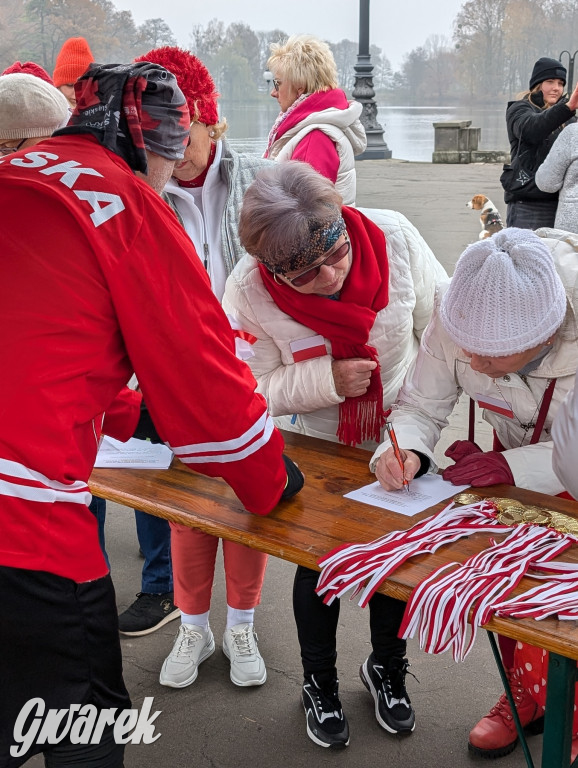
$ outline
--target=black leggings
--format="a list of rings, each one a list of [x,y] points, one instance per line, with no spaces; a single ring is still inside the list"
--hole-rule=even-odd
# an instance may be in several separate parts
[[[301,652],[304,674],[325,673],[330,674],[336,672],[336,635],[341,602],[337,599],[329,606],[324,604],[321,598],[315,592],[319,576],[319,572],[299,566],[295,574],[293,593],[293,606]],[[391,656],[404,657],[406,652],[406,641],[397,637],[405,609],[404,602],[376,592],[369,602],[369,613],[371,642],[374,654],[380,663],[386,664]]]

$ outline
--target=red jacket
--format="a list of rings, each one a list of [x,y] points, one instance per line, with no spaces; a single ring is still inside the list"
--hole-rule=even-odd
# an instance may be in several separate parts
[[[93,137],[57,137],[0,160],[0,206],[4,213],[0,254],[0,368],[0,565],[51,572],[80,582],[104,576],[107,570],[98,542],[95,517],[86,509],[90,496],[87,485],[97,450],[97,420],[109,407],[134,372],[156,426],[180,459],[201,473],[226,479],[248,510],[265,515],[278,502],[287,478],[282,459],[282,438],[275,429],[248,367],[236,358],[232,333],[192,244],[168,206],[119,157],[101,147]]]

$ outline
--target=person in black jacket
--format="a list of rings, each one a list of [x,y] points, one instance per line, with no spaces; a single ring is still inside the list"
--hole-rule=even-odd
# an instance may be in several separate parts
[[[575,121],[575,111],[578,106],[578,84],[569,98],[563,93],[566,82],[566,70],[558,60],[543,56],[535,63],[529,83],[529,90],[521,94],[517,100],[509,103],[506,114],[507,128],[512,161],[512,170],[504,169],[501,179],[505,192],[504,198],[507,205],[507,226],[534,229],[545,226],[554,226],[558,194],[542,192],[535,184],[534,173],[545,158],[558,135],[566,123]]]

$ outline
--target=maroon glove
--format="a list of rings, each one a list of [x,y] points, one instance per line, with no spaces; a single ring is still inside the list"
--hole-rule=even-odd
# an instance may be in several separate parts
[[[469,485],[481,487],[497,484],[516,485],[507,461],[501,453],[493,451],[484,453],[479,451],[467,454],[457,460],[455,464],[442,471],[443,478],[456,485]],[[457,441],[466,443],[469,441]]]
[[[467,440],[457,440],[448,447],[444,455],[456,462],[471,454],[482,452],[482,449],[474,442]]]

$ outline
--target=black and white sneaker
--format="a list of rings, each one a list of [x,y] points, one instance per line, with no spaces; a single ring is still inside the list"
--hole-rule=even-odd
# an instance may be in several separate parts
[[[120,633],[127,636],[143,636],[151,633],[168,623],[180,617],[181,613],[173,601],[173,592],[160,594],[144,593],[137,593],[137,599],[118,617]]]
[[[408,733],[413,731],[415,727],[415,714],[405,687],[405,678],[409,664],[406,659],[398,657],[390,657],[387,667],[378,663],[375,657],[372,653],[360,668],[360,678],[374,698],[376,719],[381,726],[390,733]]]
[[[322,747],[328,748],[339,749],[347,747],[349,743],[349,727],[338,696],[338,682],[337,678],[327,685],[321,687],[316,680],[314,675],[306,675],[302,690],[302,700],[306,715],[307,733],[311,740]]]

